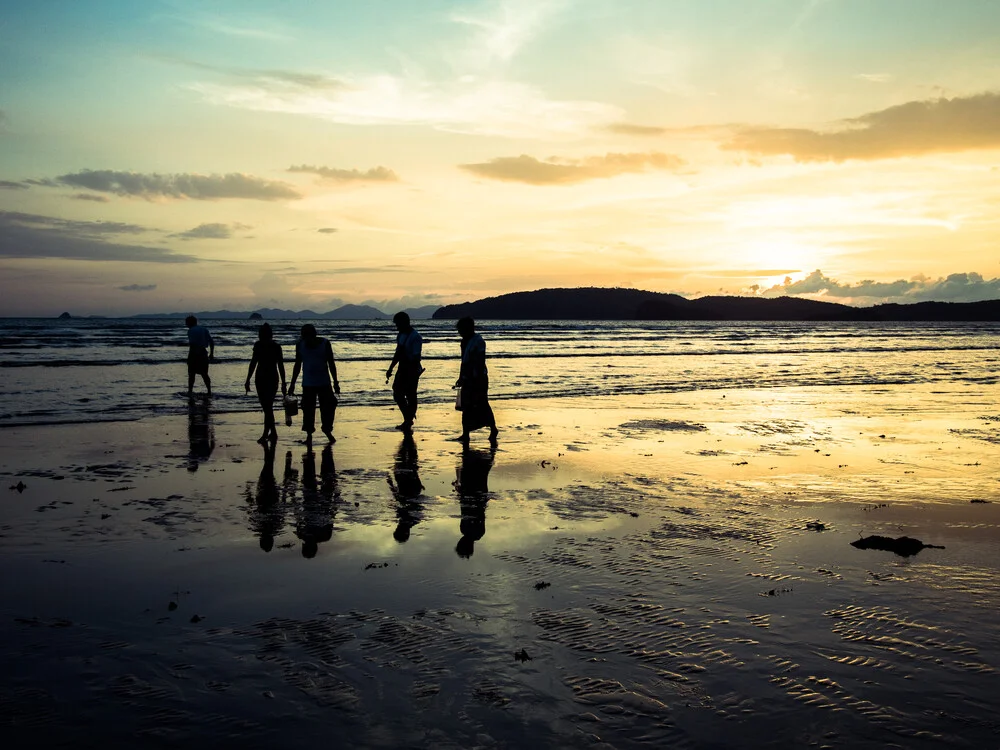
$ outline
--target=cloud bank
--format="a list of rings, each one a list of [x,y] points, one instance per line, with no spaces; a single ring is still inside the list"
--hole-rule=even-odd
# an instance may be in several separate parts
[[[131,284],[117,287],[119,290],[127,292],[147,292],[155,290],[158,286],[155,284],[142,285],[138,284]]]
[[[839,282],[826,276],[821,270],[815,270],[802,280],[793,282],[788,277],[783,284],[764,289],[756,285],[749,288],[755,294],[768,297],[807,295],[839,300],[857,300],[865,302],[887,302],[910,303],[928,301],[973,302],[1000,298],[1000,278],[986,280],[978,273],[955,273],[943,278],[933,279],[921,276],[908,280],[899,280],[888,282],[865,280],[852,284]]]
[[[194,256],[174,253],[167,249],[124,244],[108,240],[108,236],[136,234],[148,231],[145,227],[117,222],[82,222],[24,213],[0,211],[0,257],[26,259],[57,258],[96,261],[119,261],[165,263],[189,263],[198,261]]]
[[[463,164],[459,167],[478,176],[495,180],[525,183],[535,185],[567,185],[596,179],[609,178],[628,173],[638,173],[654,170],[677,170],[686,163],[677,155],[654,152],[643,153],[613,153],[581,159],[561,159],[553,157],[545,161],[523,154],[517,157],[499,157],[484,163]]]
[[[985,93],[974,96],[910,102],[843,121],[839,129],[826,131],[792,128],[746,128],[739,131],[721,147],[761,155],[789,155],[801,162],[841,162],[849,159],[870,160],[915,156],[926,154],[1000,148],[1000,93]]]
[[[21,182],[2,180],[0,180],[0,189],[19,190],[29,189],[29,185]]]
[[[394,182],[399,180],[398,175],[392,170],[383,166],[379,166],[363,171],[355,169],[344,169],[319,166],[303,165],[289,167],[287,171],[291,173],[308,173],[317,175],[324,180],[340,182]]]
[[[59,184],[127,197],[135,197],[151,200],[162,198],[202,200],[214,200],[227,198],[271,201],[300,198],[300,194],[287,183],[267,180],[250,175],[239,173],[204,175],[184,173],[178,174],[151,174],[106,170],[84,170],[80,172],[58,176],[56,180]]]

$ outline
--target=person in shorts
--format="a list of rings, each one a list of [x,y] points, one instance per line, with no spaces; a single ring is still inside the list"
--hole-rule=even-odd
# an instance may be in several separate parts
[[[304,324],[301,329],[301,337],[296,346],[296,356],[289,388],[289,395],[293,395],[298,375],[302,372],[302,430],[307,433],[306,443],[311,444],[314,430],[316,405],[318,400],[321,416],[321,429],[330,442],[335,442],[332,429],[338,401],[335,394],[340,395],[340,388],[335,361],[330,343],[327,339],[318,336],[316,329],[312,324]]]
[[[214,340],[206,327],[199,325],[196,317],[191,315],[186,318],[185,323],[188,329],[189,350],[187,359],[188,375],[188,396],[193,395],[193,388],[196,375],[200,375],[204,382],[208,396],[211,397],[211,380],[208,372],[210,360],[214,357]]]

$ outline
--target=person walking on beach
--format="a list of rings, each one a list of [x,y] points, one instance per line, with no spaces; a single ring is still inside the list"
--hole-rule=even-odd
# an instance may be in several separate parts
[[[422,338],[418,331],[413,328],[408,313],[400,311],[394,315],[393,320],[398,332],[397,343],[393,359],[386,373],[386,382],[392,376],[394,368],[398,366],[393,384],[393,397],[403,416],[403,422],[396,428],[405,432],[411,431],[417,408],[417,390],[419,378],[423,371],[421,364]]]
[[[188,397],[193,394],[195,376],[200,375],[205,383],[207,394],[211,398],[211,380],[208,373],[210,360],[214,357],[214,342],[207,328],[198,324],[196,316],[190,315],[184,320],[188,330],[189,351],[187,360],[188,372]]]
[[[282,395],[286,393],[285,371],[281,347],[274,341],[271,327],[267,322],[259,327],[259,340],[254,344],[252,357],[248,369],[245,384],[246,393],[250,393],[250,381],[256,369],[255,385],[258,398],[264,413],[264,430],[258,442],[263,444],[269,440],[273,442],[277,440],[277,435],[273,404],[278,387],[279,375]]]
[[[486,427],[490,427],[490,440],[495,441],[498,434],[494,415],[488,399],[489,382],[486,361],[486,346],[482,336],[476,333],[474,320],[470,317],[464,317],[457,322],[456,327],[461,338],[461,365],[459,378],[455,385],[460,391],[456,407],[462,411],[462,435],[458,439],[462,442],[468,442],[471,431]]]
[[[307,435],[306,442],[311,445],[315,424],[315,413],[317,399],[320,407],[322,431],[331,442],[335,442],[332,430],[338,400],[334,394],[340,395],[340,388],[335,361],[330,343],[327,339],[318,336],[315,327],[311,324],[304,324],[301,329],[301,337],[296,346],[296,356],[288,395],[294,394],[295,385],[300,372],[302,372],[302,429]],[[333,385],[331,389],[331,374]]]

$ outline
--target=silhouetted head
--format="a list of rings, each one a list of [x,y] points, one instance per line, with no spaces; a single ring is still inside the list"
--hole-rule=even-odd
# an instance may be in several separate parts
[[[269,341],[273,339],[273,332],[271,326],[267,323],[265,323],[260,326],[258,330],[259,338],[262,341]]]
[[[456,328],[462,338],[470,338],[475,332],[475,323],[473,318],[467,316],[458,320],[456,324]]]
[[[312,540],[305,540],[302,545],[302,549],[301,553],[303,558],[310,559],[315,558],[318,551],[318,545],[316,541]]]
[[[393,316],[393,321],[399,332],[407,332],[411,327],[411,323],[409,315],[406,312],[400,311]]]
[[[306,323],[300,328],[300,333],[303,339],[307,340],[311,340],[316,338],[318,334],[314,325]]]
[[[194,315],[190,315],[186,317],[185,322],[186,326],[190,328],[191,327],[197,324],[197,319]]]
[[[265,552],[269,552],[273,549],[274,543],[274,537],[269,534],[261,534],[259,542],[260,548]]]

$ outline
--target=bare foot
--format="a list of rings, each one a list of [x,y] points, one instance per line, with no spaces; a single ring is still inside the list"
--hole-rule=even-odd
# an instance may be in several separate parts
[[[336,438],[333,436],[332,431],[324,431],[324,433],[328,439],[329,442],[332,443],[336,442]]]

